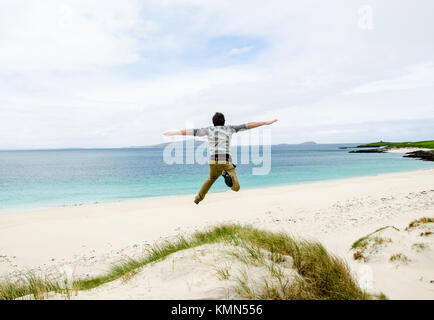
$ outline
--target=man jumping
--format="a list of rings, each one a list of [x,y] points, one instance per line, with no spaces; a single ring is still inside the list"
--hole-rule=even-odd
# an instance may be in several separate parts
[[[234,191],[239,191],[240,187],[235,170],[235,166],[232,162],[230,146],[232,134],[241,131],[256,128],[265,125],[270,125],[277,121],[277,119],[271,121],[259,122],[252,122],[240,125],[229,125],[225,126],[225,116],[221,113],[217,112],[212,118],[213,126],[199,129],[188,129],[177,131],[164,132],[164,135],[168,136],[181,135],[204,136],[208,137],[210,157],[210,163],[209,161],[210,171],[209,177],[204,183],[194,201],[197,204],[204,199],[205,196],[213,184],[220,175],[224,177],[226,185]]]

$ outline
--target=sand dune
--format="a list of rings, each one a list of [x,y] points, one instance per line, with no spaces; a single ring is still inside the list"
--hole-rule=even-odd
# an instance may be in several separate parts
[[[229,253],[246,251],[244,249],[230,245],[220,243],[203,245],[199,247],[176,252],[166,259],[144,267],[136,274],[103,285],[94,289],[76,292],[73,290],[69,299],[75,300],[126,299],[174,299],[178,300],[189,299],[244,299],[237,291],[237,280],[243,277],[245,271],[250,285],[259,285],[261,279],[268,276],[269,270],[262,266],[249,265],[249,268]],[[66,299],[65,294],[48,294],[47,299]],[[225,270],[228,274],[227,278],[220,276],[218,270]],[[33,296],[27,296],[22,299],[33,299]]]

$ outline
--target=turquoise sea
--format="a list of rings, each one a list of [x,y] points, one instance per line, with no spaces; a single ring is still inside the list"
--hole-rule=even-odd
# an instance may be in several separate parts
[[[20,151],[0,151],[0,211],[68,205],[127,199],[186,194],[195,194],[208,174],[208,164],[180,164],[166,165],[163,160],[163,146],[152,148],[44,150]],[[252,175],[252,167],[258,167],[253,164],[237,164],[237,170],[241,188],[259,188],[267,186],[280,185],[372,175],[429,168],[434,168],[434,162],[428,162],[402,157],[402,154],[349,154],[347,150],[340,150],[339,146],[356,146],[349,144],[318,144],[314,145],[277,145],[271,147],[271,172],[267,175]],[[219,179],[210,192],[222,191],[227,189],[223,179]],[[237,152],[240,160],[242,150],[235,148],[233,152]]]

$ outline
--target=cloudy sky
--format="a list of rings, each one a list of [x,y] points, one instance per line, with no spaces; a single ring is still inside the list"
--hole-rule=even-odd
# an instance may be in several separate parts
[[[197,127],[208,126],[213,112],[218,111],[225,113],[228,122],[237,124],[252,121],[279,119],[272,129],[272,143],[296,143],[313,140],[320,143],[416,140],[434,139],[434,3],[430,0],[407,1],[385,0],[364,2],[344,0],[340,1],[234,0],[205,1],[195,0],[100,0],[45,0],[41,1],[1,0],[0,5],[0,149],[23,148],[112,147],[154,144],[163,142],[162,132],[192,124]]]

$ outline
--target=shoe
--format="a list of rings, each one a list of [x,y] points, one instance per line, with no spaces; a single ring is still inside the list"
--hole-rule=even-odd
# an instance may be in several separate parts
[[[225,182],[228,187],[232,187],[233,183],[232,178],[229,173],[225,170],[222,171],[222,175],[224,178]]]
[[[200,201],[199,200],[197,196],[196,196],[194,200],[195,205],[196,204],[199,204]]]

